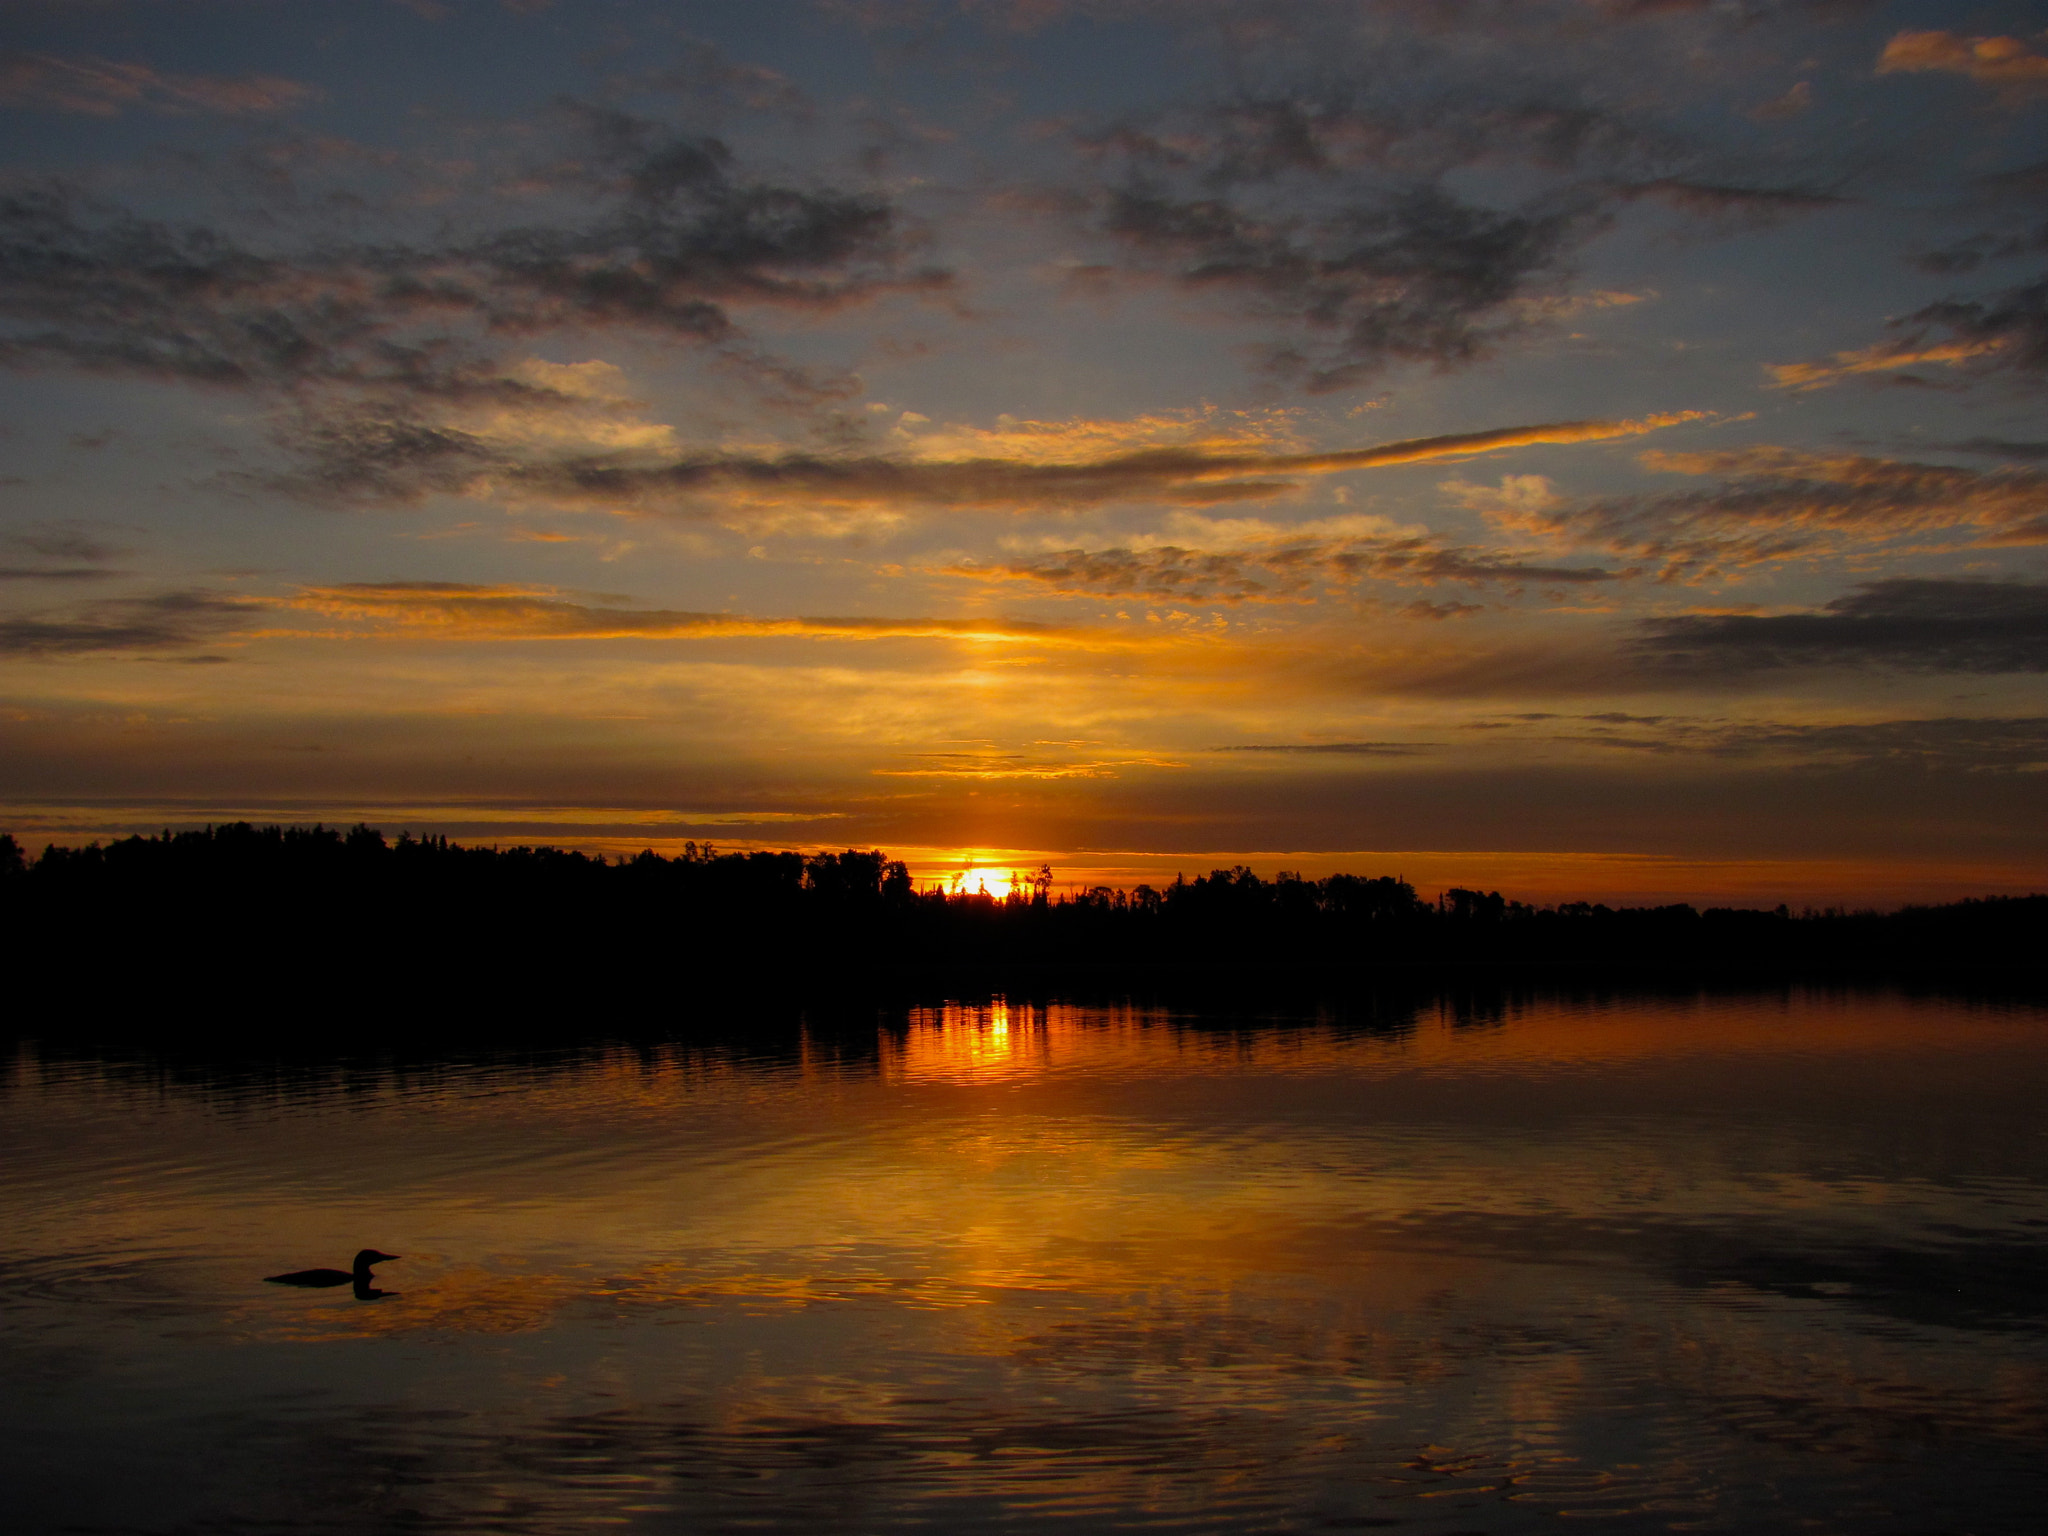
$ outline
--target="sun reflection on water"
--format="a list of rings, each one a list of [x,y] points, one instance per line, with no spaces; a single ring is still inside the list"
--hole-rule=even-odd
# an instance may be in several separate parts
[[[2030,1494],[1972,1529],[2031,1530],[2048,1368],[2039,1345],[2041,1019],[1889,997],[1769,996],[1486,1008],[1473,999],[1298,1018],[989,997],[739,1046],[682,1040],[335,1080],[287,1097],[264,1085],[197,1086],[34,1060],[1,1085],[0,1154],[16,1251],[0,1269],[0,1310],[66,1345],[78,1374],[9,1378],[0,1427],[40,1454],[50,1401],[88,1401],[99,1417],[62,1455],[82,1488],[114,1452],[141,1466],[165,1448],[224,1470],[180,1529],[211,1529],[278,1465],[310,1467],[266,1529],[369,1536],[407,1523],[544,1536],[670,1510],[688,1528],[962,1528],[961,1509],[1017,1511],[1014,1522],[1176,1531],[1443,1522],[1525,1535],[1566,1516],[1617,1515],[1629,1529],[1792,1529],[1792,1508],[1855,1508],[1879,1465],[1900,1508],[1936,1510],[1973,1476]],[[263,1285],[261,1274],[330,1253],[358,1231],[399,1252],[378,1302]],[[335,1518],[321,1470],[368,1447],[407,1470],[406,1506]],[[160,1417],[122,1431],[136,1369],[169,1383]],[[93,1519],[99,1530],[169,1526],[140,1504]],[[245,1444],[219,1435],[226,1418],[275,1426]]]
[[[1052,1013],[1064,1011],[1028,1002],[1014,1002],[1000,996],[982,1004],[949,1003],[941,1007],[911,1010],[902,1034],[884,1039],[881,1053],[884,1078],[894,1081],[944,1081],[975,1082],[1017,1073],[1040,1070],[1049,1064],[1052,1041]]]

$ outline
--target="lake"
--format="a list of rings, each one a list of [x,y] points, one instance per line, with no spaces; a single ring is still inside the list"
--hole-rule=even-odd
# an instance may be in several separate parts
[[[0,1072],[0,1522],[11,1533],[946,1531],[1344,1532],[2011,1532],[2039,1530],[2048,1472],[2048,1010],[2021,1001],[1794,988],[1752,993],[1406,996],[1285,1012],[995,999],[812,1022],[766,1012],[564,1046],[360,1048],[324,1062],[301,1049],[319,1030],[281,1011],[270,1025],[292,1051],[230,1055],[15,1041]],[[365,1245],[402,1256],[374,1271],[381,1297],[263,1284],[273,1272],[347,1263]]]

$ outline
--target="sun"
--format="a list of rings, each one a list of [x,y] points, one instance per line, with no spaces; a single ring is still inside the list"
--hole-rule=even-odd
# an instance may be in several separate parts
[[[985,893],[998,901],[1007,900],[1014,887],[1013,872],[1007,869],[999,869],[992,866],[979,866],[969,863],[955,888],[963,894],[974,895]]]

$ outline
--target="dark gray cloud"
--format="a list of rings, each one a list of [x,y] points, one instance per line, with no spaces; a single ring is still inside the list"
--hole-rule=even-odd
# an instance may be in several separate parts
[[[1788,181],[1767,162],[1702,148],[1698,131],[1645,90],[1616,90],[1614,70],[1670,70],[1672,57],[1629,55],[1610,22],[1623,15],[1574,1],[1560,5],[1402,5],[1297,8],[1301,24],[1254,26],[1235,72],[1265,82],[1227,100],[1169,106],[1077,132],[1074,141],[1102,181],[1091,206],[1095,230],[1117,242],[1114,260],[1085,274],[1096,284],[1116,275],[1164,280],[1275,322],[1281,332],[1265,356],[1268,368],[1313,393],[1355,388],[1395,363],[1464,366],[1568,305],[1569,262],[1630,203],[1657,199],[1717,230],[1744,229],[1847,202],[1839,190]],[[1577,35],[1558,67],[1559,37]]]
[[[106,579],[118,574],[107,564],[128,552],[80,532],[59,528],[41,528],[0,536],[0,581],[47,581],[70,582]],[[12,563],[24,558],[33,563]]]
[[[1922,308],[1892,323],[1896,341],[1873,350],[1879,356],[1894,350],[1911,362],[1914,354],[1945,343],[1960,354],[1953,360],[1970,372],[2009,372],[2037,376],[2048,369],[2048,277],[2037,274],[2028,280],[1987,294],[1954,297]],[[1974,180],[1972,201],[1992,227],[1912,258],[1916,268],[1937,275],[1972,273],[1987,265],[2048,254],[2048,223],[2042,219],[2048,204],[2048,161]]]
[[[507,452],[466,431],[373,412],[303,413],[279,434],[296,461],[290,473],[262,478],[265,484],[308,499],[398,503],[412,502],[432,494],[455,494],[469,488],[494,468],[509,462]]]
[[[409,395],[542,397],[546,390],[506,372],[498,360],[504,340],[562,328],[623,326],[709,348],[742,365],[770,366],[745,338],[735,311],[756,306],[826,311],[889,291],[943,287],[946,274],[912,263],[913,240],[886,199],[832,188],[783,185],[742,176],[728,147],[713,137],[665,135],[641,119],[587,110],[578,115],[584,156],[555,177],[586,194],[586,206],[561,218],[420,243],[330,243],[267,251],[222,229],[151,221],[55,185],[0,196],[0,363],[56,364],[233,386],[343,385]],[[803,387],[803,375],[784,367],[777,388]]]
[[[1956,442],[1940,445],[1948,451],[2026,462],[2048,460],[2048,441],[2026,441],[1978,437]]]
[[[41,658],[107,653],[141,653],[186,649],[243,629],[265,604],[204,591],[171,591],[138,598],[114,600],[56,611],[0,617],[0,655]]]
[[[1358,387],[1393,362],[1427,362],[1446,367],[1475,360],[1526,321],[1512,306],[1559,272],[1566,253],[1600,224],[1600,204],[1591,196],[1568,194],[1501,211],[1463,201],[1438,186],[1415,186],[1313,218],[1263,217],[1221,198],[1185,199],[1141,183],[1111,193],[1102,226],[1142,263],[1152,263],[1186,289],[1234,295],[1297,330],[1298,339],[1273,346],[1267,366],[1314,394]]]
[[[2010,372],[2034,377],[2048,372],[2048,277],[2043,277],[1984,297],[1943,301],[1921,309],[1899,323],[1911,335],[1900,347],[1909,351],[1925,345],[1925,336],[1939,335],[1977,351],[1965,366],[1977,372]]]
[[[1728,184],[1674,177],[1666,177],[1625,186],[1619,190],[1624,197],[1651,199],[1699,217],[1728,221],[1753,229],[1791,216],[1843,206],[1854,200],[1843,195],[1806,187]]]
[[[1436,622],[1466,617],[1484,610],[1486,605],[1450,600],[1442,601],[1418,599],[1396,610],[1402,617],[1414,620]]]
[[[1976,235],[1938,250],[1923,253],[1912,260],[1912,264],[1923,271],[1938,275],[1971,272],[1987,262],[2034,254],[2048,249],[2048,225],[2023,234]]]
[[[1812,613],[1769,616],[1695,615],[1644,621],[1635,640],[1638,653],[1654,664],[1683,670],[1740,671],[1801,667],[1879,667],[1942,672],[2021,673],[2048,671],[2048,586],[2022,582],[1903,578],[1868,583]]]
[[[1158,278],[1241,307],[1284,328],[1265,359],[1272,370],[1314,393],[1351,388],[1395,362],[1463,365],[1529,322],[1523,301],[1557,293],[1569,253],[1602,227],[1615,195],[1608,183],[1646,181],[1677,162],[1676,142],[1566,80],[1540,86],[1503,77],[1415,29],[1427,16],[1407,16],[1375,47],[1348,36],[1338,56],[1375,61],[1339,70],[1295,60],[1266,70],[1276,84],[1228,100],[1171,107],[1077,135],[1077,147],[1095,162],[1104,183],[1095,206],[1096,228],[1117,243],[1116,272]],[[1480,164],[1520,172],[1521,193],[1495,207],[1450,191],[1449,174]]]

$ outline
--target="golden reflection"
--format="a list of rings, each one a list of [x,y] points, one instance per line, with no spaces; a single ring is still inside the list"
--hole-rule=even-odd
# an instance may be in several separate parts
[[[252,1337],[295,1342],[318,1342],[424,1332],[478,1335],[497,1335],[530,1332],[549,1326],[563,1306],[586,1292],[587,1283],[559,1273],[520,1274],[466,1266],[442,1273],[424,1282],[401,1288],[392,1274],[390,1293],[373,1302],[357,1302],[343,1293],[283,1309],[276,1305],[243,1307],[235,1320]]]
[[[1064,1011],[998,996],[985,1005],[954,1003],[938,1008],[912,1010],[904,1033],[881,1042],[882,1073],[890,1081],[976,1081],[1005,1075],[1034,1073],[1051,1064],[1051,1014]]]

